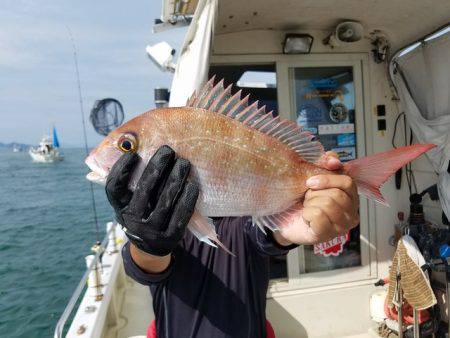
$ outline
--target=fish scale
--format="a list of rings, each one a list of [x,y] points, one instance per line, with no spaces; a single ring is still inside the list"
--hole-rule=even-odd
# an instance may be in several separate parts
[[[171,146],[180,157],[188,158],[194,168],[192,178],[199,184],[201,193],[199,200],[198,208],[204,212],[206,216],[225,216],[268,215],[281,211],[303,197],[308,170],[313,168],[312,164],[304,161],[292,150],[285,145],[262,133],[252,130],[247,126],[211,112],[203,110],[186,108],[182,110],[168,108],[159,110],[153,118],[163,121],[167,140],[165,144]],[[187,121],[194,127],[183,128]],[[207,136],[208,129],[213,136]],[[300,170],[301,163],[304,167]],[[321,171],[327,172],[326,168]]]
[[[89,179],[104,183],[111,167],[121,154],[118,144],[122,137],[132,137],[136,143],[136,150],[142,159],[135,169],[129,187],[134,189],[147,163],[159,147],[167,145],[173,148],[177,155],[190,161],[192,170],[189,179],[196,182],[200,189],[200,194],[188,228],[199,239],[211,245],[218,245],[227,250],[219,240],[210,217],[219,216],[252,216],[253,222],[261,229],[277,230],[301,221],[303,199],[306,191],[306,179],[317,174],[346,174],[355,181],[359,193],[382,203],[386,203],[379,190],[380,186],[401,167],[432,148],[432,144],[421,144],[404,147],[347,162],[340,170],[331,172],[320,165],[324,154],[322,146],[310,132],[304,130],[294,122],[276,117],[255,102],[249,102],[248,96],[242,99],[240,90],[233,95],[230,86],[225,88],[223,80],[214,85],[214,77],[200,90],[193,94],[185,107],[156,109],[138,116],[110,133],[91,153],[85,162],[93,171],[87,175]]]

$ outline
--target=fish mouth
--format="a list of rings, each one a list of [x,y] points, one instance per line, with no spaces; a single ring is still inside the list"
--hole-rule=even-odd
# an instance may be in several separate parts
[[[102,176],[99,174],[95,172],[91,171],[86,175],[86,179],[94,183],[102,185],[106,185],[106,181],[107,177],[106,176]]]
[[[85,162],[86,164],[92,171],[87,174],[86,177],[91,182],[99,184],[104,185],[106,184],[106,180],[109,173],[109,168],[106,168],[99,163],[94,156],[91,155],[86,158]]]

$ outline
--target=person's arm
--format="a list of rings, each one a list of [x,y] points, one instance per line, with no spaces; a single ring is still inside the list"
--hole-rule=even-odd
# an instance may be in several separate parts
[[[273,232],[273,237],[276,242],[280,245],[284,247],[287,247],[293,244],[294,243],[290,241],[284,237],[278,232]]]
[[[143,251],[138,248],[131,242],[129,249],[131,257],[133,261],[137,265],[145,272],[152,274],[160,273],[166,270],[170,264],[171,258],[171,254],[164,256],[155,256],[147,253]]]
[[[309,189],[306,194],[303,203],[302,217],[292,222],[287,228],[274,232],[273,237],[281,246],[288,246],[293,243],[300,244],[313,244],[325,241],[347,232],[352,228],[359,224],[359,200],[357,192],[356,185],[349,176],[332,174],[334,175],[318,175],[310,178],[306,183]],[[337,154],[331,152],[327,152],[322,161],[322,165],[330,170],[340,169],[342,165],[337,158]]]
[[[140,262],[139,266],[135,261],[136,258],[132,258],[131,253],[131,249],[132,243],[128,241],[122,248],[122,258],[125,272],[129,277],[133,279],[140,284],[150,286],[150,285],[162,282],[170,278],[172,272],[171,265],[171,255],[168,255],[169,261],[165,264],[164,260],[160,261],[165,265],[160,267],[160,272],[157,265],[155,266],[154,262],[149,265],[144,262]],[[155,258],[159,260],[159,256]]]
[[[283,239],[275,239],[277,232],[273,232],[268,229],[264,232],[259,229],[258,227],[253,224],[251,218],[247,218],[242,218],[236,219],[241,222],[245,232],[248,239],[252,244],[252,245],[259,254],[263,256],[279,256],[287,254],[291,250],[299,246]]]
[[[112,168],[106,183],[106,193],[109,201],[115,211],[117,219],[122,226],[131,244],[124,247],[124,260],[126,267],[126,271],[131,271],[131,275],[154,274],[162,273],[170,266],[171,254],[182,238],[195,206],[199,191],[196,185],[187,181],[190,169],[190,164],[186,159],[176,158],[173,150],[167,146],[162,146],[150,160],[143,172],[137,184],[135,191],[131,192],[128,188],[130,178],[139,159],[139,155],[132,153],[127,153],[120,158]]]

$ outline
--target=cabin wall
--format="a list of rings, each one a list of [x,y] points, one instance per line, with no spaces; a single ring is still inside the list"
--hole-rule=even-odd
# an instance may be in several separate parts
[[[286,33],[306,33],[312,35],[314,40],[311,53],[321,53],[364,52],[369,51],[371,46],[368,40],[363,40],[350,44],[344,48],[342,47],[332,49],[327,46],[323,45],[322,40],[328,36],[329,32],[319,31],[289,31],[267,30],[250,30],[248,31],[216,35],[213,42],[213,55],[228,54],[281,54],[282,50],[282,44]]]
[[[268,300],[267,314],[274,326],[278,336],[283,337],[335,337],[366,332],[371,325],[369,310],[369,297],[377,290],[372,284],[377,278],[310,289],[302,289],[286,292],[273,293]],[[366,53],[369,58],[369,77],[363,79],[363,89],[368,95],[368,109],[364,112],[366,137],[366,152],[370,154],[393,149],[391,144],[395,120],[399,112],[397,102],[393,99],[393,93],[389,84],[386,64],[376,64],[370,55],[371,45],[367,39],[338,48],[332,49],[321,42],[328,32],[316,31],[308,31],[314,38],[311,54],[356,53]],[[397,211],[403,211],[407,216],[409,211],[408,190],[404,175],[401,190],[396,190],[394,180],[390,179],[383,187],[382,192],[391,207],[370,203],[369,211],[375,214],[375,223],[368,226],[376,228],[376,239],[370,239],[370,244],[376,248],[376,261],[377,277],[382,278],[387,275],[394,249],[388,242],[394,231],[393,225],[397,222]],[[260,30],[216,35],[213,41],[213,56],[230,55],[252,55],[281,54],[285,31]],[[421,159],[413,164],[419,191],[435,182],[436,178],[427,160]],[[377,127],[376,105],[386,104],[387,132],[378,132]],[[425,212],[440,219],[440,209],[436,203],[425,202]],[[396,145],[403,145],[403,125],[399,123],[396,140]],[[299,54],[298,58],[299,62],[303,56]],[[329,278],[333,278],[331,270]]]

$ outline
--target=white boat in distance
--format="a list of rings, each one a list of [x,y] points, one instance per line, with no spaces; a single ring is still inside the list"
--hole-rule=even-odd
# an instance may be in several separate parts
[[[57,161],[61,161],[65,158],[59,153],[59,144],[55,128],[53,128],[53,140],[48,136],[44,136],[41,140],[38,147],[32,147],[29,149],[29,153],[34,162],[43,163],[51,163]]]

